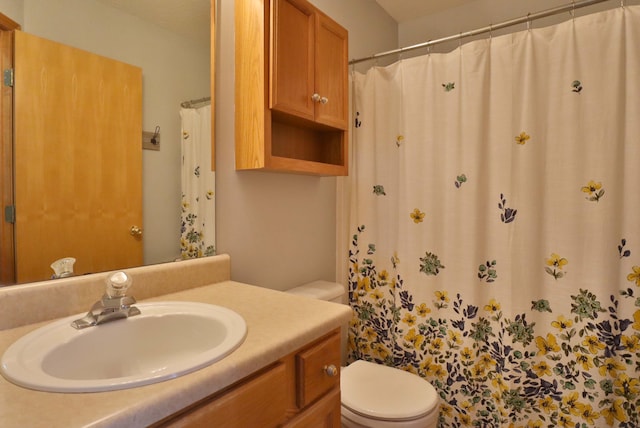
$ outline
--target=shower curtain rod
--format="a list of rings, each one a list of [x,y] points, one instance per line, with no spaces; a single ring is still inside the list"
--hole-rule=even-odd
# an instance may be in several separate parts
[[[209,102],[211,101],[211,97],[204,97],[202,98],[193,100],[185,101],[181,103],[181,107],[186,108],[191,108],[198,104],[202,103]]]
[[[506,21],[481,28],[442,38],[406,47],[396,49],[349,61],[349,65],[372,60],[421,48],[424,48],[451,41],[486,33],[491,33],[492,31],[524,23],[529,23],[534,20],[554,15],[568,11],[572,12],[576,9],[589,6],[611,0],[584,0],[580,1],[575,1],[569,4],[549,9]],[[624,0],[621,0],[621,5],[624,6]]]

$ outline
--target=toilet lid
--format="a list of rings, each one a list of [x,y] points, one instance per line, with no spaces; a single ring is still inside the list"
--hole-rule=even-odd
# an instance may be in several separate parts
[[[341,370],[341,389],[342,405],[357,413],[383,420],[406,419],[416,418],[429,413],[437,406],[438,398],[436,390],[430,383],[418,376],[405,371],[361,360],[359,360]]]

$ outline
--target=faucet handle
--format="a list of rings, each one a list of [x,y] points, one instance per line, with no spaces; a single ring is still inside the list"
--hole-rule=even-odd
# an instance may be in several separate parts
[[[109,275],[106,281],[107,285],[106,290],[106,295],[110,298],[115,298],[124,296],[126,292],[132,283],[132,278],[126,273],[122,271]]]

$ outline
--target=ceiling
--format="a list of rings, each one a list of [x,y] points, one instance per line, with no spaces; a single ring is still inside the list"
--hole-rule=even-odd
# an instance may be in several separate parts
[[[446,9],[450,9],[465,4],[470,3],[477,0],[375,0],[381,7],[399,23],[421,17],[427,15],[440,12]]]
[[[193,39],[207,41],[210,37],[210,0],[129,0],[97,0],[102,3],[121,10],[173,32]]]

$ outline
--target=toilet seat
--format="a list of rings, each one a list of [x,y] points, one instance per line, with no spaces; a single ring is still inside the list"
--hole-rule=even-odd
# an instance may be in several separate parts
[[[414,374],[390,367],[361,360],[358,360],[341,370],[341,387],[342,405],[353,413],[362,415],[366,418],[389,421],[406,421],[421,418],[437,409],[438,405],[438,396],[434,387],[427,381]]]

